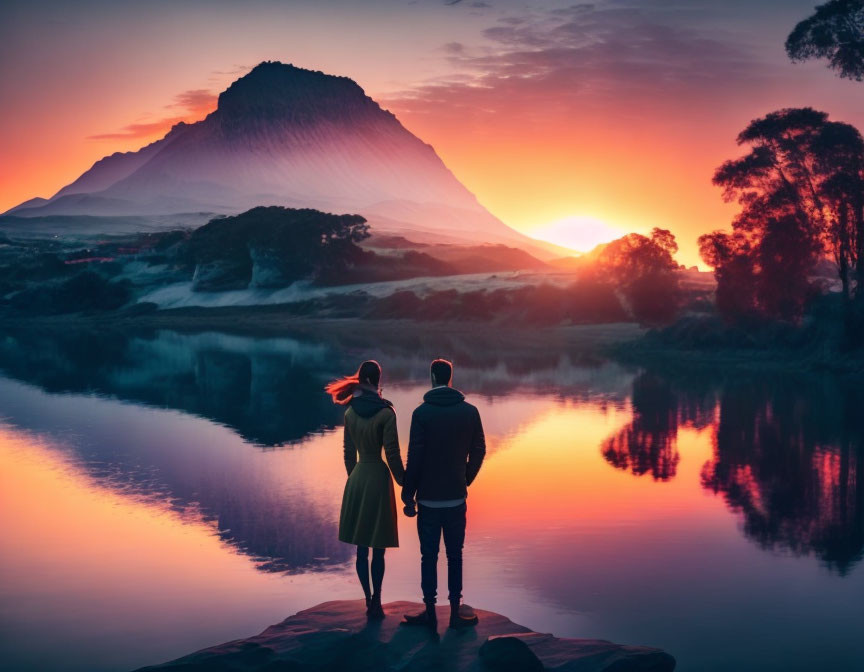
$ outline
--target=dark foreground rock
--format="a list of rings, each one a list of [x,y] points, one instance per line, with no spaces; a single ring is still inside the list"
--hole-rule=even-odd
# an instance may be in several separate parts
[[[654,648],[624,646],[601,640],[565,639],[533,632],[498,614],[476,609],[480,619],[478,628],[457,632],[446,628],[448,608],[439,607],[439,635],[434,635],[425,628],[399,626],[402,614],[421,611],[422,604],[397,601],[384,606],[388,617],[383,621],[367,622],[364,603],[358,600],[326,602],[297,614],[255,636],[218,645],[161,665],[144,668],[140,671],[168,670],[188,672],[219,672],[250,671],[273,672],[372,672],[399,671],[412,672],[492,672],[546,670],[565,672],[663,672],[675,670],[675,660],[671,655]]]

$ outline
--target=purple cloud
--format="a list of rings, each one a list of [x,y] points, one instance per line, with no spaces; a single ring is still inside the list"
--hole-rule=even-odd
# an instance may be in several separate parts
[[[602,108],[628,100],[650,105],[663,103],[673,97],[679,100],[716,100],[769,84],[776,73],[732,34],[709,33],[691,25],[671,22],[670,14],[648,6],[579,4],[565,9],[531,12],[503,17],[484,31],[486,45],[444,49],[458,76],[449,76],[390,96],[386,102],[393,109],[414,114],[442,114],[453,113],[478,115],[515,114],[530,108],[533,113]]]

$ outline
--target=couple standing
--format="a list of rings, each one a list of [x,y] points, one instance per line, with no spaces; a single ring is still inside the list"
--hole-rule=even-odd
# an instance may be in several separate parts
[[[343,496],[338,539],[357,546],[356,570],[366,598],[367,614],[370,618],[384,618],[380,593],[385,569],[385,548],[398,546],[397,511],[392,478],[401,486],[405,515],[417,518],[421,557],[421,585],[425,611],[404,617],[405,625],[424,625],[436,629],[437,565],[440,541],[443,534],[447,560],[451,628],[471,627],[479,621],[475,615],[465,616],[460,613],[462,593],[462,551],[465,537],[467,488],[478,474],[485,455],[485,440],[479,413],[452,384],[453,366],[448,360],[437,359],[430,364],[431,388],[412,416],[406,466],[402,464],[393,404],[380,396],[381,366],[375,361],[363,362],[356,374],[331,383],[325,388],[336,404],[345,405],[344,456],[348,477]],[[387,464],[381,458],[382,446]],[[368,558],[372,548],[371,566]]]

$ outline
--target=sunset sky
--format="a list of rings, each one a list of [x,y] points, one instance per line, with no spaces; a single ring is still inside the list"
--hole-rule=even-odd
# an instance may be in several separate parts
[[[697,263],[696,236],[727,225],[734,210],[710,183],[714,167],[739,153],[733,139],[750,119],[781,107],[810,105],[864,129],[864,84],[837,79],[822,63],[790,64],[782,48],[785,37],[797,21],[811,14],[815,0],[606,0],[597,3],[447,0],[348,0],[150,1],[85,0],[65,2],[4,0],[0,10],[0,212],[30,197],[51,195],[108,153],[136,149],[162,136],[174,122],[198,120],[215,107],[216,94],[261,60],[277,60],[352,78],[423,140],[433,145],[448,166],[490,211],[517,229],[583,248],[619,232],[668,227],[679,237],[681,263]]]

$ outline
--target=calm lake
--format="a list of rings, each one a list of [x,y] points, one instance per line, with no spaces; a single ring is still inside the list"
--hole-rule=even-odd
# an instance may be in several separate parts
[[[662,647],[678,658],[680,670],[864,670],[861,628],[864,618],[864,390],[859,382],[823,377],[626,366],[587,353],[492,344],[479,335],[425,340],[303,337],[255,338],[212,333],[103,333],[6,333],[0,336],[0,661],[3,670],[129,670],[257,632],[297,611],[329,599],[358,598],[352,548],[337,541],[337,520],[345,475],[341,451],[341,415],[320,388],[371,355],[385,366],[384,393],[396,407],[404,452],[411,412],[426,389],[427,363],[432,356],[451,356],[456,364],[455,382],[481,410],[490,452],[469,497],[464,600],[539,631]],[[414,521],[400,516],[401,548],[388,551],[383,600],[419,600],[419,557]]]

